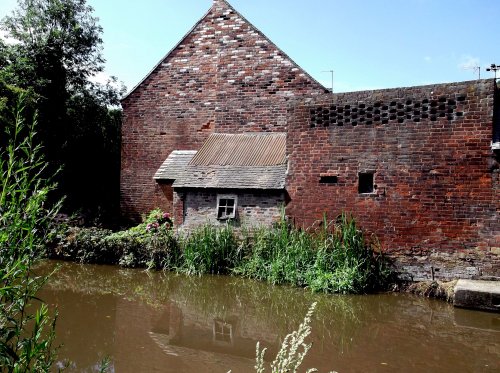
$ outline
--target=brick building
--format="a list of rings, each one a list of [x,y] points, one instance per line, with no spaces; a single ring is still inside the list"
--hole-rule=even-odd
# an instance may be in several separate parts
[[[238,212],[250,220],[257,219],[265,204],[269,222],[277,215],[278,205],[285,202],[287,215],[299,225],[309,226],[326,214],[332,219],[342,211],[352,212],[362,226],[378,236],[383,246],[396,260],[398,266],[416,278],[429,277],[500,275],[500,248],[499,95],[493,81],[487,80],[361,92],[332,94],[306,73],[224,0],[214,0],[212,7],[193,28],[123,100],[121,199],[123,215],[133,219],[156,207],[175,212],[176,223],[195,224],[205,218],[218,223],[221,211],[220,195],[227,194],[248,200]],[[221,170],[213,167],[231,167],[235,164],[204,164],[203,178],[194,172],[196,152],[209,145],[211,136],[242,135],[267,133],[285,137],[286,176],[283,188],[260,188],[258,183],[240,189],[236,172],[231,178],[236,184],[214,183],[213,174],[220,175]],[[228,199],[223,197],[223,203],[227,211]],[[232,190],[225,194],[223,185]]]

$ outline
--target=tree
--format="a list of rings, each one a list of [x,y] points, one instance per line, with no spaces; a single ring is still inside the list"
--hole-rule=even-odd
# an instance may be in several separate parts
[[[119,147],[115,144],[119,140],[120,126],[119,95],[123,91],[110,84],[100,85],[92,82],[91,78],[103,70],[104,62],[102,55],[102,29],[85,0],[18,0],[18,8],[9,16],[4,18],[1,26],[16,43],[0,45],[0,77],[10,84],[33,91],[38,97],[39,129],[47,160],[51,165],[51,172],[63,166],[58,178],[61,194],[67,195],[65,210],[75,210],[84,206],[94,210],[108,210],[118,205],[119,173]],[[88,157],[100,160],[92,163],[81,161]],[[95,175],[103,175],[105,179],[97,179]],[[78,167],[77,173],[73,167]]]

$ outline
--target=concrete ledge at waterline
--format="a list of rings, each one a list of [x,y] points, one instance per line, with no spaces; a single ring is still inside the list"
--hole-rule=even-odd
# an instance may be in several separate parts
[[[500,312],[500,281],[469,280],[459,279],[454,290],[454,298],[453,303],[455,307],[469,308],[490,311]]]

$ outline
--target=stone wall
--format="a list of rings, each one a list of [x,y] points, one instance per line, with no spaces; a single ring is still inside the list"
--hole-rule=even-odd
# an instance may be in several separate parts
[[[233,222],[236,227],[248,227],[269,226],[273,223],[278,221],[280,217],[281,209],[285,202],[284,191],[265,191],[209,190],[187,189],[180,192],[176,189],[174,193],[175,214],[174,217],[177,225],[182,225],[182,229],[190,229],[208,223],[217,226],[226,224],[226,220],[217,220],[217,194],[232,194],[237,195],[237,209],[236,218]]]
[[[123,110],[121,184],[121,206],[124,217],[136,219],[142,214],[158,206],[167,211],[172,208],[172,204],[164,195],[161,187],[153,182],[152,178],[156,170],[173,150],[197,150],[210,132],[286,131],[287,103],[290,99],[324,94],[325,89],[292,61],[260,32],[223,0],[216,0],[210,10],[185,37],[122,102]]]
[[[343,211],[352,213],[362,227],[377,235],[384,249],[397,259],[399,269],[412,275],[414,279],[437,277],[472,277],[482,275],[500,275],[500,193],[498,173],[498,160],[491,149],[494,93],[492,80],[328,95],[313,101],[290,107],[287,150],[289,157],[290,170],[287,181],[287,188],[291,201],[287,207],[287,213],[300,225],[309,226],[321,218],[325,211],[331,219]],[[360,173],[373,175],[373,192],[360,193],[358,182]]]

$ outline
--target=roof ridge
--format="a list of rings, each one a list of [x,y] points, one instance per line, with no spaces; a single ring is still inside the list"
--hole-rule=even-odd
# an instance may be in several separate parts
[[[286,53],[279,47],[258,28],[238,11],[226,0],[214,0],[211,6],[207,11],[189,30],[172,49],[170,49],[168,53],[162,57],[156,65],[145,75],[143,79],[132,88],[121,100],[122,101],[128,98],[138,87],[144,83],[147,79],[176,49],[187,39],[200,23],[202,23],[220,2],[224,3],[228,7],[253,29],[263,38],[271,44],[281,54],[292,63],[292,65],[301,70],[305,74],[307,78],[314,82],[322,89],[326,90],[326,88],[317,80],[313,77],[304,69],[299,65]]]

